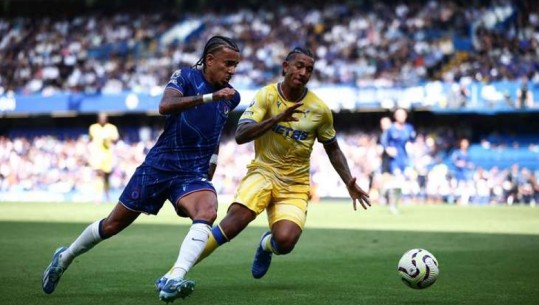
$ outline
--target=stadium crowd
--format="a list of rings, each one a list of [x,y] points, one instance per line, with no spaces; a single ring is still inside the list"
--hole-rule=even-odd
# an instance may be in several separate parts
[[[124,90],[147,91],[158,90],[178,66],[191,66],[198,58],[202,43],[215,33],[237,38],[241,42],[242,58],[234,82],[236,87],[256,87],[274,80],[279,76],[281,60],[292,45],[305,43],[314,50],[317,57],[317,68],[311,84],[386,85],[409,85],[432,79],[460,82],[475,80],[486,82],[493,80],[518,79],[526,75],[534,84],[539,82],[539,13],[539,7],[531,1],[514,1],[502,0],[479,2],[423,0],[384,3],[378,1],[352,2],[340,4],[330,2],[322,6],[296,5],[284,5],[264,6],[259,10],[245,8],[228,12],[221,10],[199,12],[149,11],[106,14],[83,14],[73,17],[20,17],[0,18],[0,94],[9,91],[26,94],[37,93],[49,95],[61,90],[92,93],[101,92],[118,92]]]
[[[309,86],[336,84],[359,86],[413,85],[432,79],[454,82],[457,89],[471,81],[526,80],[529,87],[539,84],[539,8],[532,0],[453,1],[412,0],[393,2],[367,1],[307,5],[305,0],[290,4],[264,5],[260,8],[216,8],[199,11],[154,10],[138,11],[134,7],[120,12],[81,13],[74,16],[24,17],[0,17],[0,96],[7,92],[50,95],[60,91],[94,93],[116,93],[127,90],[160,94],[171,73],[179,67],[193,65],[198,59],[205,40],[216,33],[234,37],[241,43],[242,59],[232,82],[236,88],[257,88],[280,77],[282,59],[291,46],[306,43],[316,54],[316,69]],[[404,193],[406,201],[495,204],[519,202],[531,203],[539,201],[538,168],[518,167],[489,168],[473,167],[465,183],[457,183],[448,153],[457,139],[453,132],[434,130],[420,133],[410,150],[414,167],[408,174]],[[0,132],[0,195],[33,193],[58,194],[76,201],[95,199],[94,174],[88,163],[88,136],[66,139],[51,136],[3,136]],[[379,133],[355,130],[340,135],[340,143],[362,188],[371,185],[372,195],[376,201],[380,187],[380,149],[377,143]],[[249,145],[237,146],[230,137],[222,141],[218,169],[213,180],[220,194],[232,194],[245,172],[245,166],[254,152]],[[125,137],[116,145],[116,167],[111,177],[112,189],[120,191],[157,137],[158,130],[145,128],[136,141]],[[316,144],[312,165],[313,200],[326,197],[347,197],[346,190],[332,169],[320,146]]]
[[[413,169],[408,172],[403,192],[405,202],[419,202],[459,204],[505,204],[522,203],[534,205],[539,201],[539,168],[526,168],[515,164],[508,168],[484,168],[477,166],[472,168],[464,183],[457,181],[453,166],[449,157],[456,140],[452,132],[441,129],[419,132],[416,142],[409,147]],[[86,134],[76,138],[63,140],[53,136],[40,136],[33,138],[0,136],[0,200],[14,200],[14,196],[31,200],[31,193],[38,194],[41,200],[100,201],[95,192],[95,173],[89,165],[89,139]],[[357,131],[342,133],[339,138],[340,146],[350,163],[351,171],[356,175],[361,186],[367,188],[371,186],[371,197],[378,202],[381,185],[381,149],[378,145],[378,132]],[[252,144],[237,145],[232,137],[225,137],[221,143],[218,167],[213,180],[216,189],[220,195],[230,195],[234,193],[239,182],[246,172],[246,166],[254,154]],[[134,170],[142,161],[148,149],[153,145],[159,130],[144,127],[140,129],[140,140],[134,141],[124,138],[115,145],[116,166],[111,176],[111,185],[114,195],[123,189]],[[347,191],[325,156],[322,145],[315,145],[311,169],[312,201],[322,198],[347,198]]]

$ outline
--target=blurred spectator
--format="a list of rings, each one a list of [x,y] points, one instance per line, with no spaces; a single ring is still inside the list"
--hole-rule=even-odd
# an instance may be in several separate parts
[[[521,169],[521,179],[519,179],[518,189],[519,199],[519,203],[530,204],[535,204],[535,192],[537,188],[537,181],[532,172],[526,168]]]
[[[510,169],[505,178],[504,185],[505,196],[505,200],[508,205],[511,205],[519,200],[519,192],[518,194],[519,186],[520,175],[519,168],[519,164],[513,164]]]
[[[525,75],[521,80],[521,84],[520,86],[517,90],[516,95],[517,99],[515,107],[518,108],[528,108],[533,107],[534,102],[533,97],[533,93],[529,90],[528,85],[528,79]]]

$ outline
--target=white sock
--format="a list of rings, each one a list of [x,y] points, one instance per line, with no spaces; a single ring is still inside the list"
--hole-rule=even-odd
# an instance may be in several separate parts
[[[99,233],[99,227],[102,220],[98,220],[88,226],[70,246],[64,252],[60,254],[59,260],[61,265],[66,268],[70,265],[74,258],[86,252],[92,248],[97,244],[103,240]]]
[[[179,277],[184,278],[186,274],[193,266],[203,251],[208,240],[211,228],[208,224],[202,223],[194,223],[187,234],[183,241],[179,251],[179,255],[174,265],[167,275],[170,278],[174,278]]]
[[[261,245],[262,249],[268,252],[273,252],[273,250],[271,246],[271,240],[272,234],[268,234],[268,235],[264,237],[261,241]]]

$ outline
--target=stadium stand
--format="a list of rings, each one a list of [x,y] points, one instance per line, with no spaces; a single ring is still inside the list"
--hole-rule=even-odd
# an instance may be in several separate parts
[[[462,2],[432,1],[386,3],[371,1],[341,4],[330,2],[322,6],[303,5],[276,5],[255,10],[246,8],[227,12],[212,11],[171,13],[170,9],[164,8],[166,1],[155,1],[160,4],[151,10],[119,11],[108,14],[91,13],[37,18],[20,16],[0,19],[0,68],[4,72],[0,84],[6,90],[25,93],[42,92],[49,94],[62,90],[93,92],[117,92],[123,90],[149,90],[164,83],[169,76],[169,71],[181,65],[191,65],[198,55],[195,50],[200,49],[201,38],[220,33],[239,38],[243,49],[243,60],[238,70],[237,86],[259,86],[275,79],[279,74],[281,57],[293,43],[305,42],[315,50],[318,68],[312,83],[364,85],[374,84],[399,85],[413,85],[433,79],[461,82],[480,81],[518,80],[521,76],[529,76],[533,83],[538,83],[538,37],[539,19],[534,1],[485,1],[472,6]]]
[[[408,105],[420,135],[412,150],[415,169],[404,195],[411,201],[484,203],[535,202],[539,201],[539,138],[538,131],[539,61],[539,7],[532,1],[431,1],[419,0],[393,2],[367,1],[338,3],[334,1],[297,1],[292,5],[277,0],[270,5],[257,1],[235,1],[225,8],[203,1],[192,3],[165,0],[147,1],[75,1],[32,1],[32,5],[46,7],[52,3],[64,5],[65,10],[52,12],[47,16],[38,16],[24,7],[24,0],[0,8],[0,103],[0,182],[0,200],[33,199],[81,201],[90,194],[91,172],[84,157],[87,153],[86,116],[100,109],[111,110],[120,128],[122,139],[118,146],[118,166],[112,177],[113,190],[121,190],[132,171],[159,133],[158,117],[150,115],[149,124],[132,125],[123,115],[134,115],[141,121],[153,107],[172,71],[195,62],[205,37],[220,33],[239,38],[243,58],[233,82],[236,88],[252,90],[279,77],[281,60],[292,44],[307,43],[317,55],[316,72],[309,86],[320,90],[332,85],[329,96],[351,96],[360,100],[365,99],[377,108],[371,113],[365,113],[367,103],[353,103],[348,107],[334,107],[337,127],[344,132],[339,141],[363,187],[372,182],[375,199],[379,162],[376,122],[395,102],[386,107],[387,96],[411,95],[418,100]],[[221,148],[220,166],[214,179],[220,194],[232,194],[253,151],[249,146],[236,146],[231,139],[232,122]],[[346,197],[345,190],[320,151],[315,151],[312,172],[313,198]],[[464,135],[471,139],[470,158],[474,166],[467,189],[457,189],[449,157],[458,138]],[[516,164],[518,174],[513,187],[508,180]],[[429,90],[442,94],[435,102],[430,102]],[[126,101],[132,93],[139,97],[133,107]],[[67,112],[72,118],[57,118],[54,111]],[[129,112],[145,102],[142,112]],[[519,98],[527,93],[531,104]],[[41,108],[38,118],[31,112]],[[457,127],[464,121],[469,124],[463,128]]]

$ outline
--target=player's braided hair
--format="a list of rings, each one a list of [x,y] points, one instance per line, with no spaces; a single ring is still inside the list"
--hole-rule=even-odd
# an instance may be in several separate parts
[[[239,48],[235,41],[230,38],[223,36],[217,35],[210,38],[205,45],[202,56],[193,67],[196,68],[200,66],[205,66],[206,56],[215,52],[223,48],[228,48],[233,50],[237,52],[240,52]]]
[[[285,61],[289,61],[293,59],[293,57],[297,54],[303,54],[310,57],[314,59],[314,55],[310,49],[302,47],[295,47],[294,49],[289,52],[285,59]]]
[[[288,62],[294,58],[297,54],[303,54],[310,57],[314,59],[314,55],[310,49],[302,47],[296,47],[288,53],[285,59],[286,62]],[[282,74],[282,76],[285,76],[285,73],[283,69]]]

